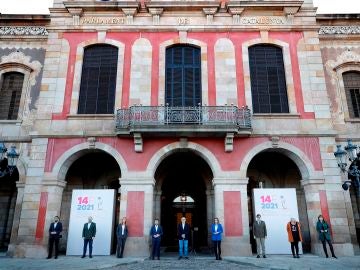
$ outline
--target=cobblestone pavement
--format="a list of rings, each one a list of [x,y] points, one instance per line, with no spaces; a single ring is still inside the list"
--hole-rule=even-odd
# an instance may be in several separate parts
[[[88,258],[82,259],[78,256],[60,256],[57,260],[8,258],[4,256],[0,256],[0,270],[42,270],[46,269],[53,270],[94,270],[98,269],[107,270],[150,270],[154,269],[167,270],[221,270],[244,269],[254,270],[259,269],[284,270],[313,270],[360,270],[360,256],[346,257],[341,257],[338,259],[328,259],[312,255],[305,255],[298,259],[294,259],[288,255],[270,255],[265,259],[257,259],[255,256],[251,257],[224,257],[222,261],[216,261],[213,257],[207,256],[192,256],[187,260],[178,260],[176,254],[169,254],[158,260],[153,261],[146,258],[135,258],[127,257],[122,259],[118,259],[114,256],[95,256],[91,259]]]

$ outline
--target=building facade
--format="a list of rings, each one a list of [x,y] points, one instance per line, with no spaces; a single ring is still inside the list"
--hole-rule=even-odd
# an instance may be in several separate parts
[[[163,240],[164,247],[173,247],[176,224],[183,214],[193,226],[198,228],[197,243],[202,248],[210,245],[208,229],[215,216],[224,224],[223,254],[234,256],[251,255],[254,246],[251,228],[253,220],[252,189],[261,185],[266,188],[296,188],[299,217],[303,230],[303,251],[319,254],[323,251],[315,229],[318,214],[322,213],[331,223],[335,252],[340,255],[359,254],[359,220],[356,196],[342,190],[341,183],[346,177],[341,174],[333,154],[336,145],[351,137],[355,143],[360,143],[358,132],[360,95],[360,25],[358,16],[318,16],[311,0],[263,1],[56,1],[47,16],[0,15],[0,73],[1,79],[0,140],[7,145],[15,144],[22,154],[13,175],[1,178],[1,245],[12,257],[45,257],[48,239],[47,230],[53,216],[59,215],[64,225],[62,251],[66,249],[72,189],[91,189],[108,188],[117,190],[115,220],[127,216],[130,232],[125,255],[148,256],[148,233],[154,217],[159,217],[167,233]],[[189,198],[186,207],[179,207],[178,198]]]

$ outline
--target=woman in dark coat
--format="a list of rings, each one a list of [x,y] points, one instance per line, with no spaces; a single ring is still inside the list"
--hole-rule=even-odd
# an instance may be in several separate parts
[[[316,226],[316,230],[318,231],[319,235],[319,240],[322,242],[323,248],[327,259],[329,257],[327,251],[326,242],[328,243],[331,251],[332,255],[333,258],[337,258],[334,253],[334,252],[331,240],[330,230],[330,226],[324,219],[322,215],[320,215],[319,214],[318,219]]]

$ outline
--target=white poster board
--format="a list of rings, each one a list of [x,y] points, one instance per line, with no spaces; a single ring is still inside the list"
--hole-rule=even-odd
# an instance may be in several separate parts
[[[267,239],[265,240],[266,254],[291,254],[291,249],[286,228],[287,223],[290,221],[290,218],[294,218],[299,221],[298,209],[297,202],[296,189],[291,188],[271,189],[263,188],[265,189],[253,189],[254,217],[255,218],[256,214],[260,214],[263,220],[265,221],[267,229]],[[301,243],[299,243],[299,251],[302,253]]]
[[[104,189],[96,190],[73,190],[72,194],[69,227],[68,234],[66,255],[82,255],[83,249],[83,245],[82,232],[84,224],[88,222],[88,217],[91,216],[96,224],[96,236],[93,242],[93,255],[110,255],[113,230],[115,194],[115,190]]]

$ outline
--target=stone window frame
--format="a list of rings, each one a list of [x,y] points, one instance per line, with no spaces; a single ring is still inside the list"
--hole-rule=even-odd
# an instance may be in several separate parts
[[[298,115],[298,109],[296,103],[295,87],[294,82],[292,70],[293,66],[292,65],[290,50],[290,45],[287,43],[279,40],[273,39],[266,37],[260,37],[262,38],[253,39],[243,43],[242,45],[243,67],[244,72],[243,77],[244,77],[245,93],[245,100],[247,105],[252,112],[253,110],[252,100],[251,85],[250,73],[249,54],[249,47],[256,45],[270,45],[278,47],[282,49],[283,55],[283,59],[285,72],[285,76],[287,92],[288,99],[289,113],[278,113],[274,114],[270,113],[260,113],[255,115],[293,115]]]
[[[104,116],[114,115],[117,109],[122,107],[121,105],[123,81],[124,59],[125,45],[121,42],[111,39],[106,39],[102,41],[98,39],[91,39],[85,41],[78,44],[76,51],[76,58],[74,72],[74,77],[71,97],[70,112],[70,116],[74,115],[83,117],[90,116],[88,117],[96,116],[100,116],[103,114],[78,114],[78,109],[80,89],[81,81],[84,52],[85,48],[89,46],[104,44],[111,45],[118,49],[118,61],[116,79],[115,99],[114,108],[114,114],[105,114]]]
[[[181,38],[176,37],[176,38],[162,42],[159,47],[159,82],[158,105],[165,105],[165,77],[166,69],[165,71],[166,61],[166,49],[174,45],[191,45],[200,48],[201,53],[201,85],[202,105],[209,104],[208,83],[208,61],[207,48],[207,44],[198,40],[185,37]]]
[[[30,113],[29,109],[29,105],[31,101],[30,94],[31,89],[36,83],[36,78],[40,71],[42,67],[39,61],[34,61],[30,62],[31,56],[26,56],[23,52],[15,51],[6,56],[2,56],[0,64],[0,87],[2,87],[3,75],[10,72],[16,72],[20,73],[24,75],[23,86],[22,86],[20,102],[19,104],[17,120],[5,120],[7,119],[0,120],[0,123],[20,123],[28,117]]]

